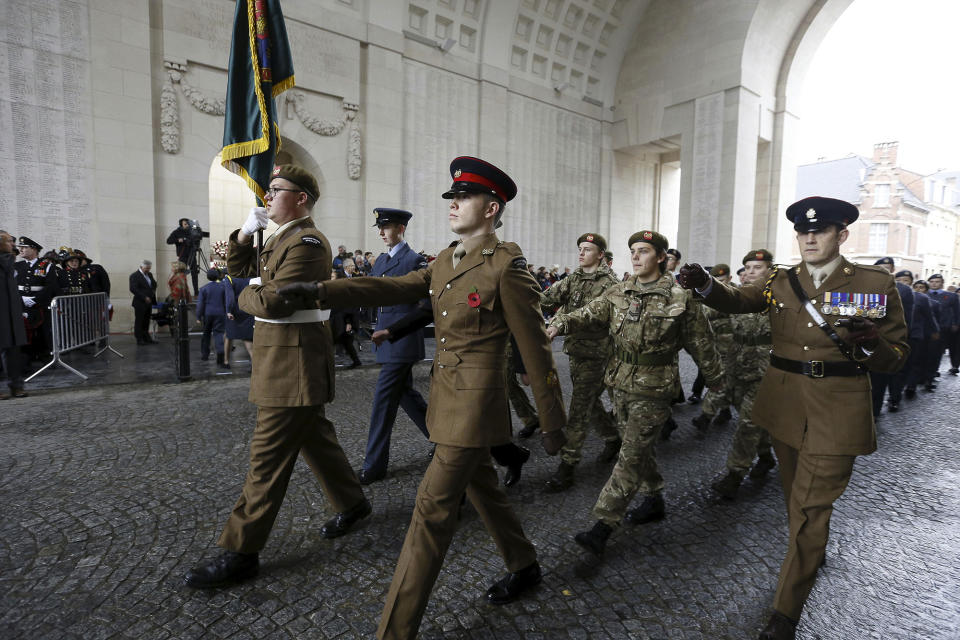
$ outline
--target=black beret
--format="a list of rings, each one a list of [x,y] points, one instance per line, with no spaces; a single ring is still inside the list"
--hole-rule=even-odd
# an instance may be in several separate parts
[[[875,261],[874,265],[894,265],[894,260],[890,257],[883,257]]]
[[[911,281],[913,279],[913,275],[911,271],[907,270],[903,270],[896,272],[895,276],[896,278],[903,277],[907,277],[911,278]]]
[[[742,261],[744,265],[750,261],[765,261],[772,263],[774,259],[772,254],[767,249],[759,249],[748,252],[744,257]]]
[[[944,280],[943,275],[938,273],[928,276],[927,280],[937,279]]]
[[[677,249],[673,248],[669,248],[666,250],[666,254],[675,256],[675,257],[678,262],[682,259],[681,254]]]
[[[669,243],[666,237],[657,232],[649,230],[643,230],[635,233],[631,235],[628,241],[628,249],[637,242],[642,242],[650,244],[655,247],[658,251],[668,251]]]
[[[516,196],[517,190],[516,184],[507,174],[497,167],[481,159],[468,156],[456,157],[451,163],[450,170],[453,183],[448,191],[442,194],[443,199],[452,199],[456,193],[464,192],[471,193],[486,193],[494,196],[506,204]]]
[[[375,208],[374,211],[376,218],[374,226],[378,227],[384,224],[391,223],[401,224],[406,226],[412,217],[412,213],[404,210],[388,208]]]
[[[822,230],[831,225],[836,225],[843,228],[857,220],[859,212],[856,206],[843,200],[818,196],[812,196],[793,203],[786,209],[786,216],[794,225],[795,232],[809,232]]]
[[[722,276],[729,275],[730,271],[730,267],[726,264],[721,263],[714,266],[710,269],[710,276]]]
[[[739,275],[745,272],[745,267],[740,267],[736,272],[737,275]]]
[[[271,173],[271,178],[281,178],[289,181],[295,184],[303,190],[311,199],[316,200],[319,195],[319,188],[316,178],[309,172],[305,169],[297,165],[292,164],[276,165]]]
[[[602,235],[593,233],[584,233],[577,240],[577,246],[584,242],[589,242],[594,244],[599,248],[602,253],[606,251],[607,244],[605,239]]]
[[[216,281],[221,279],[221,273],[219,269],[215,268],[209,268],[206,272],[206,277],[211,281]]]

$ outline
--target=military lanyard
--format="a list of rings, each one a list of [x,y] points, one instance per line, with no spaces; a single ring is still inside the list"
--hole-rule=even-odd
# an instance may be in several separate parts
[[[795,269],[788,269],[787,272],[789,281],[794,292],[797,296],[810,316],[818,326],[822,330],[826,333],[835,344],[843,355],[850,360],[855,362],[852,350],[848,344],[844,341],[822,316],[815,307],[804,291],[800,283]]]

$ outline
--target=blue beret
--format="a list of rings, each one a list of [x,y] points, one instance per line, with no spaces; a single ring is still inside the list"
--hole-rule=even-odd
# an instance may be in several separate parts
[[[874,265],[894,265],[894,260],[890,257],[882,257],[875,262]]]

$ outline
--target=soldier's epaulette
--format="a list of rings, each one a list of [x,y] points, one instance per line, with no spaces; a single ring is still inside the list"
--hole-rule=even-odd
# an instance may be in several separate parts
[[[769,307],[777,307],[777,302],[772,291],[772,285],[774,280],[778,274],[779,270],[779,265],[775,265],[773,268],[771,273],[764,285],[763,291],[763,295]]]

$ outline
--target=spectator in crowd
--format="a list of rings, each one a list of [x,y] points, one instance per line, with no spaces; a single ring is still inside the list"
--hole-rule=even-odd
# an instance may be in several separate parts
[[[171,274],[168,280],[169,296],[170,302],[175,305],[182,299],[187,303],[191,302],[191,296],[187,282],[186,273],[187,267],[185,263],[181,261],[175,261],[171,263]]]
[[[333,260],[333,270],[338,272],[342,277],[343,273],[343,263],[344,259],[350,256],[346,249],[344,245],[338,245],[338,254]]]
[[[225,288],[221,282],[221,273],[217,268],[212,268],[207,271],[206,275],[209,282],[200,289],[197,299],[196,312],[197,319],[203,326],[203,332],[200,345],[201,355],[201,360],[205,361],[209,360],[211,336],[212,334],[216,355],[216,361],[219,368],[229,369],[230,365],[225,362],[225,353],[224,334],[227,302]]]
[[[150,336],[149,327],[152,306],[156,303],[156,292],[157,284],[151,272],[152,262],[148,260],[143,260],[138,270],[132,273],[129,278],[129,291],[133,294],[132,303],[135,315],[134,332],[138,345],[152,344],[158,342]]]
[[[224,348],[224,363],[229,366],[232,352],[233,340],[240,340],[247,352],[252,364],[253,358],[253,342],[254,316],[248,314],[240,309],[237,301],[240,293],[249,283],[251,279],[225,275],[223,281],[226,303],[226,314]]]
[[[367,265],[367,269],[366,273],[369,274],[370,271],[372,271],[376,258],[373,253],[368,251],[363,255]]]
[[[27,344],[26,333],[23,317],[23,306],[16,279],[14,237],[10,234],[0,229],[0,358],[10,391],[10,395],[0,390],[0,401],[11,397],[25,397],[29,394],[24,389],[23,367],[20,358],[20,347]]]
[[[81,269],[81,256],[72,249],[65,247],[61,247],[60,257],[63,263],[63,269],[61,273],[61,287],[60,295],[77,295],[89,293],[91,292],[88,273]]]
[[[350,368],[356,368],[362,365],[355,347],[356,335],[354,331],[356,327],[358,310],[354,308],[331,308],[330,325],[334,344],[341,346],[352,362]],[[331,274],[331,280],[335,280],[341,277],[335,269]],[[349,263],[352,270],[352,259],[346,258]]]

